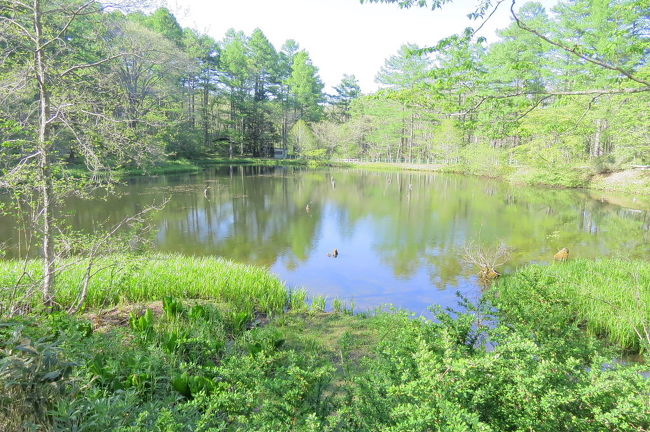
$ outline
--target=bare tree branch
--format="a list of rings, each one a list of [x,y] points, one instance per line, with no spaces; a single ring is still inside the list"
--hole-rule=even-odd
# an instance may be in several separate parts
[[[59,31],[56,36],[48,41],[41,45],[41,49],[45,48],[55,41],[60,39],[61,37],[67,30],[77,17],[81,15],[83,11],[91,5],[97,2],[93,1],[95,0],[91,0],[86,3],[82,5],[74,11],[70,13],[68,20]]]
[[[499,7],[505,0],[499,0],[495,6],[490,14],[489,14],[487,18],[485,18],[478,28],[473,31],[473,35],[476,35],[484,26],[491,18],[496,12]]]
[[[146,214],[154,211],[158,211],[165,207],[169,200],[167,197],[160,206],[154,205],[150,206],[131,216],[123,219],[115,225],[111,229],[95,242],[91,248],[81,289],[78,297],[75,303],[68,308],[68,314],[74,314],[80,311],[87,297],[91,278],[101,270],[92,271],[95,261],[101,253],[103,247],[121,228],[134,222],[141,222]]]
[[[92,68],[115,59],[121,57],[128,55],[130,55],[126,53],[120,53],[105,58],[96,62],[89,63],[85,64],[76,65],[69,68],[63,71],[60,75],[62,77],[74,71],[83,69]]]
[[[1,20],[10,24],[16,27],[29,39],[33,42],[36,43],[37,41],[35,37],[23,26],[15,20],[8,18],[9,17],[0,16],[0,20]]]
[[[535,108],[543,100],[547,99],[553,96],[587,96],[591,95],[600,96],[606,95],[629,94],[645,92],[650,91],[650,86],[646,87],[629,88],[617,89],[612,89],[608,90],[604,89],[596,89],[573,91],[534,91],[530,92],[526,91],[502,95],[490,95],[481,97],[479,101],[473,106],[465,111],[447,114],[450,116],[462,116],[470,114],[477,111],[483,103],[489,100],[493,100],[506,99],[516,97],[537,95],[544,96],[541,100],[536,103]],[[528,114],[532,109],[525,113]]]
[[[552,95],[546,95],[538,100],[538,101],[527,110],[519,116],[517,118],[515,121],[518,121],[522,119],[535,109],[544,101],[552,97]]]

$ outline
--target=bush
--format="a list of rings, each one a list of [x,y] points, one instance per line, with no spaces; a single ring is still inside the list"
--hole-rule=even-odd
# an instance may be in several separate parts
[[[475,343],[480,337],[458,338],[459,333],[450,322],[477,322],[474,314],[455,316],[438,312],[436,321],[410,319],[406,316],[385,317],[385,337],[376,351],[376,357],[367,361],[364,374],[356,378],[357,385],[352,390],[354,404],[350,407],[349,430],[364,431],[490,431],[523,430],[548,431],[570,430],[593,431],[626,431],[643,430],[650,425],[647,415],[647,394],[650,389],[650,382],[640,374],[640,368],[613,366],[600,357],[587,364],[571,357],[554,356],[554,345],[541,344],[533,334],[527,335],[499,326],[481,330],[497,344],[493,349]]]
[[[102,331],[94,331],[84,319],[62,315],[36,316],[28,320],[0,323],[0,384],[4,391],[0,398],[0,428],[10,431],[23,429],[139,432],[144,430],[161,431],[380,431],[641,431],[650,427],[646,412],[650,381],[641,374],[642,367],[612,361],[613,353],[588,331],[592,317],[605,319],[594,328],[615,324],[604,313],[591,311],[581,294],[612,285],[611,281],[647,283],[644,263],[624,263],[571,261],[547,268],[532,266],[498,282],[476,306],[463,298],[457,311],[432,308],[432,320],[396,311],[359,316],[323,312],[325,298],[317,298],[309,311],[304,290],[291,294],[291,304],[298,312],[262,317],[251,312],[250,301],[215,302],[187,299],[200,292],[198,283],[181,296],[179,280],[172,279],[161,311],[147,310]],[[140,271],[145,290],[152,288],[151,281],[164,281]],[[608,302],[620,301],[621,290],[609,290]],[[364,336],[375,345],[355,345]],[[139,283],[135,276],[127,275],[131,288]],[[345,312],[346,306],[336,300],[336,308]],[[647,318],[647,307],[635,317]],[[125,318],[131,308],[123,308]]]
[[[613,155],[605,155],[590,159],[590,169],[593,174],[608,174],[617,171],[621,170],[621,165],[620,161],[617,161]]]
[[[539,185],[554,186],[570,188],[575,188],[586,187],[589,182],[589,173],[574,167],[564,167],[566,168],[540,169],[531,168],[522,173],[516,173],[510,178],[513,180],[526,183],[532,185]]]

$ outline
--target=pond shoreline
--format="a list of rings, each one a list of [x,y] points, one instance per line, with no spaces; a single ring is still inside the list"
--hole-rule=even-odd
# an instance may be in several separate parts
[[[333,162],[330,166],[350,167],[377,170],[415,171],[449,173],[501,180],[515,184],[562,189],[579,189],[640,195],[650,195],[650,170],[626,169],[605,174],[590,174],[586,172],[578,173],[582,178],[583,185],[578,182],[570,184],[544,176],[545,170],[535,172],[544,180],[536,180],[531,178],[532,168],[522,167],[518,170],[507,173],[500,173],[497,169],[494,173],[482,172],[477,172],[468,167],[460,165],[425,164],[373,162],[349,162]]]
[[[567,183],[544,175],[551,172],[525,167],[503,173],[498,170],[491,172],[481,172],[462,165],[425,164],[323,160],[254,158],[250,157],[227,158],[223,157],[206,158],[169,160],[149,167],[132,167],[118,168],[113,171],[117,177],[127,177],[197,172],[212,166],[227,165],[240,166],[244,165],[275,166],[286,166],[355,168],[376,170],[438,172],[497,179],[517,184],[565,189],[581,189],[641,195],[650,195],[650,170],[632,169],[625,169],[603,174],[592,174],[587,172],[585,168],[576,169],[574,173],[583,179]],[[88,172],[83,166],[71,165],[65,171],[74,177],[86,176]],[[533,171],[541,178],[530,178]]]
[[[529,264],[499,278],[484,294],[511,324],[538,325],[551,317],[564,325],[574,324],[589,335],[601,339],[627,353],[641,353],[650,349],[650,317],[647,313],[650,303],[650,263],[639,260],[607,259],[572,259],[567,262],[554,263],[545,265]],[[267,268],[239,263],[225,258],[194,257],[177,254],[144,253],[132,255],[110,255],[99,259],[95,265],[98,269],[89,285],[90,294],[86,301],[87,310],[96,310],[141,302],[161,301],[168,296],[190,299],[219,300],[234,304],[251,315],[257,312],[267,315],[279,314],[288,309],[303,311],[308,297],[306,290],[292,290]],[[87,258],[67,259],[58,277],[58,302],[64,310],[76,301],[76,292],[86,272]],[[15,282],[27,275],[30,281],[40,281],[42,269],[39,259],[25,260],[0,260],[0,287],[23,286]],[[326,297],[315,295],[311,309],[326,312]],[[30,305],[29,310],[38,311],[40,298],[37,294],[29,298],[22,298],[21,302]],[[347,311],[347,304],[334,298],[334,311]],[[3,304],[12,304],[16,299],[0,298]],[[381,310],[385,305],[376,304],[374,310]],[[121,276],[116,276],[115,268],[121,268]],[[244,286],[255,286],[253,292]],[[509,313],[514,308],[518,314]]]

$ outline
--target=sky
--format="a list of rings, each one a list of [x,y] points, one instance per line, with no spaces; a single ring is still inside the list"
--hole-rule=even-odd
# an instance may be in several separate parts
[[[325,91],[332,93],[331,89],[340,82],[343,74],[352,74],[356,76],[364,93],[373,92],[379,87],[374,78],[387,58],[396,53],[402,44],[413,43],[423,46],[432,45],[442,38],[461,31],[468,26],[478,27],[478,22],[467,19],[467,14],[472,11],[476,0],[457,0],[436,11],[421,8],[401,9],[393,4],[360,4],[359,0],[166,0],[166,5],[176,16],[182,26],[189,27],[208,34],[217,40],[221,40],[228,29],[233,28],[249,34],[256,28],[260,28],[278,50],[287,39],[293,39],[310,54],[313,64],[318,67],[320,76],[326,86]],[[491,42],[496,39],[495,30],[509,26],[509,2],[505,2],[480,32]],[[541,0],[547,8],[555,4],[557,0]]]

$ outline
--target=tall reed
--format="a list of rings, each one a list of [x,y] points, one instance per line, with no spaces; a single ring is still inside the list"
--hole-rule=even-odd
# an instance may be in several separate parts
[[[138,302],[162,300],[166,295],[181,298],[210,299],[227,302],[243,310],[268,313],[281,312],[287,305],[288,293],[283,283],[263,268],[236,263],[220,258],[154,254],[134,257],[122,255],[101,258],[95,263],[86,305],[91,308],[111,306],[123,302]],[[63,307],[75,302],[87,267],[84,259],[64,261],[63,269],[57,276],[57,300]],[[23,273],[23,263],[19,261],[0,261],[0,295],[4,302]],[[31,283],[37,284],[41,277],[41,265],[37,260],[26,264],[26,275],[22,279],[22,290]]]
[[[573,314],[576,320],[583,321],[588,331],[594,334],[604,336],[623,347],[634,349],[647,349],[650,323],[650,263],[642,261],[630,261],[618,259],[584,260],[577,259],[548,266],[533,265],[522,268],[513,275],[505,277],[495,285],[502,309],[510,303],[514,306],[519,301],[530,301],[534,296],[532,290],[544,290],[549,297],[559,299],[568,314]]]

